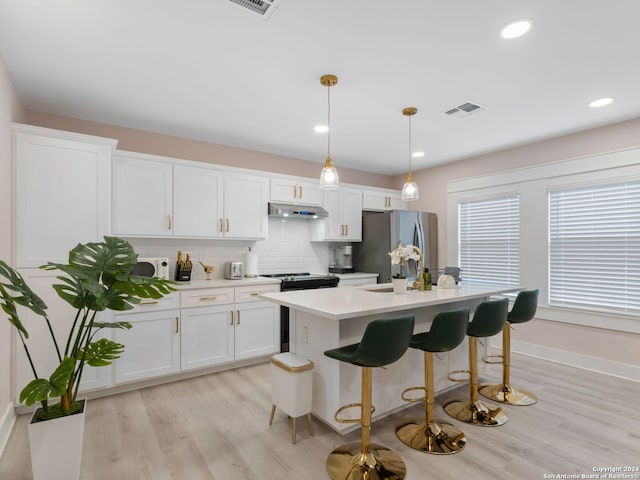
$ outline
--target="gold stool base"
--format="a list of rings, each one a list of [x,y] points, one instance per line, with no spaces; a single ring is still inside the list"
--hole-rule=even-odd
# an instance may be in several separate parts
[[[526,406],[534,404],[538,401],[536,395],[526,390],[514,387],[511,385],[504,386],[503,384],[499,384],[495,385],[484,385],[479,388],[479,393],[488,399],[502,403],[511,405]]]
[[[399,424],[396,428],[396,435],[402,442],[413,449],[428,453],[437,454],[453,454],[462,450],[466,443],[466,438],[464,433],[456,427],[447,423],[440,423],[432,422],[428,424],[419,420],[415,420]]]
[[[473,401],[452,401],[443,407],[446,413],[460,421],[471,424],[481,426],[500,426],[507,422],[508,418],[501,408],[494,405],[479,401],[471,402]]]
[[[375,444],[370,444],[369,449],[370,453],[364,455],[361,451],[363,445],[359,442],[339,446],[328,456],[326,464],[328,474],[334,480],[401,480],[405,478],[406,472],[406,465],[399,455],[386,447]]]

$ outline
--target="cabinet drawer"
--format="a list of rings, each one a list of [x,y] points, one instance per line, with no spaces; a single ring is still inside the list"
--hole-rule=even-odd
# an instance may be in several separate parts
[[[133,309],[124,311],[115,311],[114,314],[117,315],[132,313],[137,313],[157,311],[180,308],[180,299],[179,292],[174,291],[166,295],[159,299],[142,299]]]
[[[188,308],[226,304],[234,303],[234,288],[208,288],[206,289],[185,290],[180,292],[180,302],[181,308]]]
[[[264,285],[258,285],[239,287],[235,287],[235,303],[263,301],[256,296],[263,293],[271,293],[280,291],[280,284],[268,284]]]

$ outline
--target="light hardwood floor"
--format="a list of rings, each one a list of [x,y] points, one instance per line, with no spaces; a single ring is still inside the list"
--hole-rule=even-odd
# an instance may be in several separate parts
[[[82,466],[82,479],[106,479],[265,480],[289,478],[298,480],[327,479],[324,462],[329,452],[339,444],[360,439],[359,431],[342,436],[314,420],[314,436],[309,435],[304,418],[298,422],[298,443],[291,445],[290,420],[278,410],[272,427],[267,426],[270,408],[269,366],[265,363],[94,400],[89,403]],[[467,447],[459,454],[444,456],[428,455],[406,448],[394,435],[394,426],[402,418],[423,415],[421,403],[374,423],[371,440],[392,448],[402,456],[407,466],[407,479],[537,480],[560,474],[592,475],[594,467],[640,466],[640,383],[633,382],[518,355],[512,355],[512,383],[532,390],[541,398],[536,405],[525,407],[505,406],[509,421],[501,427],[487,428],[463,425],[444,414],[441,405],[450,399],[467,397],[468,387],[464,385],[437,397],[436,413],[438,418],[450,420],[466,433]],[[0,463],[0,480],[19,480],[32,478],[26,430],[27,415],[17,420]],[[499,366],[492,366],[484,380],[499,380]]]

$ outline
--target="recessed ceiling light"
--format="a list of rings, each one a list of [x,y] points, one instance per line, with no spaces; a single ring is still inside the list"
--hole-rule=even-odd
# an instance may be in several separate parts
[[[418,158],[426,156],[425,155],[425,153],[421,151],[415,151],[417,152],[413,152],[412,155],[414,158]]]
[[[613,97],[604,97],[606,98],[601,98],[590,102],[589,106],[593,108],[601,107],[604,106],[608,105],[612,103],[614,99]]]
[[[328,126],[324,125],[317,125],[314,127],[314,131],[317,133],[324,133],[328,132],[329,129]]]
[[[529,31],[533,24],[533,21],[529,19],[521,19],[510,23],[504,27],[501,31],[501,35],[503,38],[510,39],[516,38],[523,35]]]

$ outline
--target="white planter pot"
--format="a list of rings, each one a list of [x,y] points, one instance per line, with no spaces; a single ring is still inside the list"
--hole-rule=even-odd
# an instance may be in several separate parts
[[[86,400],[79,400],[84,404],[81,412],[67,416],[50,420],[34,422],[35,412],[28,426],[28,430],[33,477],[34,480],[78,480],[80,475],[85,417],[87,406]]]
[[[397,294],[406,294],[408,282],[406,278],[401,279],[397,278],[392,278],[394,293]]]

